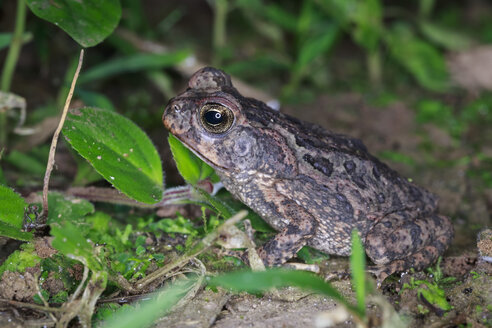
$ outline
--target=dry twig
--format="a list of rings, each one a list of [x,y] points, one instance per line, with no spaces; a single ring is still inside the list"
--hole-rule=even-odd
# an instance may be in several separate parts
[[[53,136],[48,159],[47,166],[44,179],[43,190],[43,209],[41,214],[39,218],[38,224],[45,224],[47,220],[48,214],[48,194],[49,182],[52,170],[55,162],[54,158],[56,150],[58,139],[66,118],[68,111],[69,106],[72,98],[75,86],[77,80],[81,69],[84,53],[83,48],[80,53],[78,65],[75,73],[72,82],[69,93],[66,100],[60,120],[59,124]]]

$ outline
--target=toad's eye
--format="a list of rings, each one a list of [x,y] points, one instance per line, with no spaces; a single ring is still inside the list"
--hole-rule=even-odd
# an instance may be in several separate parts
[[[209,103],[211,104],[206,104],[201,108],[200,115],[201,122],[204,128],[209,132],[218,134],[226,132],[231,126],[234,120],[234,116],[232,111],[228,108],[222,105],[214,103]]]

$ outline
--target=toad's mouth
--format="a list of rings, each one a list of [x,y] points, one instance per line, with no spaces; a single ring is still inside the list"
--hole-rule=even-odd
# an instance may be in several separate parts
[[[228,171],[231,169],[224,166],[220,165],[217,164],[204,157],[195,149],[184,140],[178,136],[177,136],[173,134],[173,136],[177,139],[188,149],[195,155],[204,162],[216,170]]]

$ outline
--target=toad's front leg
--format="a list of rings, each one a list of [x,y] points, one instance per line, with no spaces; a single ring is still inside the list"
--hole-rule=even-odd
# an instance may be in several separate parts
[[[453,237],[453,228],[451,222],[447,217],[432,213],[424,215],[415,211],[400,211],[388,215],[381,219],[369,232],[365,240],[366,253],[377,266],[370,269],[377,277],[380,282],[393,273],[410,269],[422,270],[432,264],[448,247]]]
[[[280,265],[284,263],[295,255],[302,247],[306,245],[308,240],[313,236],[317,225],[314,217],[305,210],[305,209],[293,202],[293,203],[282,206],[281,211],[283,216],[289,219],[289,224],[285,227],[272,239],[258,249],[258,253],[265,265],[270,267]]]

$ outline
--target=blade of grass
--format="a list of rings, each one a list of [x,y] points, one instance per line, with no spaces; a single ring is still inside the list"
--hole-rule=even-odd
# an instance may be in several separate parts
[[[352,284],[356,294],[357,306],[358,312],[362,314],[363,318],[365,315],[365,311],[366,303],[365,305],[366,296],[365,273],[365,252],[360,238],[357,230],[352,230],[352,253],[350,257],[350,263],[352,279]]]
[[[131,309],[123,308],[115,313],[111,318],[104,323],[101,327],[108,328],[119,328],[148,327],[157,319],[172,308],[177,302],[185,296],[188,292],[199,280],[195,278],[193,279],[179,281],[161,290],[157,295],[147,302],[139,302],[139,306]]]
[[[363,314],[359,309],[351,304],[335,289],[331,285],[315,275],[304,271],[290,271],[283,269],[269,269],[271,270],[254,272],[248,271],[241,271],[214,277],[209,282],[209,286],[220,286],[238,291],[245,291],[253,293],[264,292],[274,288],[293,286],[316,292],[330,297],[344,306],[353,314],[361,318]]]
[[[12,39],[3,68],[2,72],[0,89],[5,92],[9,92],[12,79],[12,76],[16,66],[23,41],[23,33],[25,24],[26,10],[26,6],[23,0],[18,0],[17,5],[15,25],[14,31]],[[5,146],[7,142],[7,135],[6,128],[7,120],[5,111],[0,111],[0,149]]]

